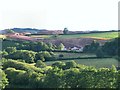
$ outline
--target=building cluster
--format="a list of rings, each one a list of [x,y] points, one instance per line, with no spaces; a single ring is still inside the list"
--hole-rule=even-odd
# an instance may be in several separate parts
[[[83,52],[83,47],[82,46],[80,47],[75,46],[73,47],[66,48],[66,47],[62,50],[69,50],[76,51]]]

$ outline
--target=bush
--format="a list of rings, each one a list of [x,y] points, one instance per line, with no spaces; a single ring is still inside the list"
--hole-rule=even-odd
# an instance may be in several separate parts
[[[25,60],[25,62],[29,63],[33,63],[34,61],[35,56],[36,52],[25,50],[17,50],[17,51],[13,53],[8,55],[7,58],[13,59],[17,59],[15,60],[20,59]]]
[[[17,61],[8,59],[8,60],[3,63],[3,70],[4,70],[10,67],[13,68],[20,70],[24,70],[27,71],[31,70],[37,72],[42,72],[42,70],[41,69],[31,65],[27,63]]]
[[[7,77],[6,79],[6,75],[2,69],[0,69],[0,89],[4,89],[8,84],[9,83]]]
[[[63,69],[63,68],[65,65],[65,63],[60,61],[58,61],[54,63],[53,62],[52,67],[57,67]]]
[[[38,60],[47,61],[54,59],[52,55],[47,51],[40,51],[42,52],[38,52],[35,57],[36,61]]]
[[[68,69],[77,67],[77,66],[76,62],[72,60],[73,61],[65,62],[65,64],[64,69]]]
[[[59,57],[60,58],[64,57],[64,55],[62,54],[60,54]]]
[[[46,64],[40,60],[38,60],[35,65],[35,66],[39,68],[43,68],[46,67]]]

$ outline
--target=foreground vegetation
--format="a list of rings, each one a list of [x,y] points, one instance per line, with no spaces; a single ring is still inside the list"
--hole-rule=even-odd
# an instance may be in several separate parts
[[[5,87],[8,88],[119,88],[120,84],[119,79],[120,75],[120,71],[118,70],[113,66],[111,67],[113,68],[101,68],[97,69],[94,67],[77,64],[73,61],[67,62],[56,62],[54,63],[49,67],[43,63],[44,62],[39,61],[35,64],[34,65],[30,65],[26,63],[13,60],[7,60],[3,59],[3,69],[7,75],[8,80],[9,84]],[[4,82],[2,83],[5,85],[6,85]]]
[[[118,45],[120,44],[120,38],[117,38],[113,39],[101,46],[98,42],[94,41],[89,45],[86,45],[83,50],[83,53],[76,52],[74,51],[61,51],[64,47],[63,43],[57,46],[52,44],[53,43],[36,42],[32,42],[7,39],[3,40],[3,50],[0,54],[1,55],[3,56],[1,61],[0,59],[0,64],[4,64],[0,68],[0,76],[3,77],[0,83],[0,88],[2,89],[6,87],[7,88],[120,88],[120,71],[118,65],[117,67],[117,62],[119,62],[120,64],[120,56],[119,52],[120,48]],[[76,58],[80,59],[75,62],[75,60]],[[55,61],[58,60],[63,60],[63,62],[59,61]],[[50,64],[46,63],[49,62],[54,62]],[[88,65],[90,66],[85,66]],[[105,68],[108,67],[110,68]]]

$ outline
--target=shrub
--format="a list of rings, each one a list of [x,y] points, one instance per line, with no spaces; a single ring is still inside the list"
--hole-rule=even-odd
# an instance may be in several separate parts
[[[46,64],[40,60],[38,60],[35,65],[35,66],[39,68],[43,68],[46,67]]]
[[[6,79],[6,75],[2,69],[0,69],[0,89],[4,89],[8,84],[9,83],[7,77]]]

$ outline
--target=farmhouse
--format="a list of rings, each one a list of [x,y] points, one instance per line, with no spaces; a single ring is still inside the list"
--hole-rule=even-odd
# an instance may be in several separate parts
[[[70,50],[79,51],[83,52],[81,51],[83,51],[83,47],[82,46],[80,47],[75,46],[75,47],[70,48]]]
[[[83,51],[83,47],[81,46],[82,47],[73,46],[75,47],[71,47],[67,48],[65,46],[63,50],[67,50],[78,51],[82,52]]]

